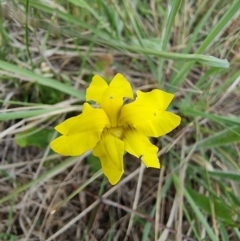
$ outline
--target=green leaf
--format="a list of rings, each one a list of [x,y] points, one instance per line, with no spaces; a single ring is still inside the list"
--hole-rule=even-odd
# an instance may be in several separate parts
[[[195,53],[197,54],[201,54],[205,50],[211,46],[214,42],[216,38],[225,28],[229,23],[231,19],[233,19],[235,14],[239,11],[240,5],[240,1],[232,1],[224,14],[220,19],[214,26],[208,34],[204,41],[202,42],[198,48]],[[183,65],[185,66],[180,66],[179,71],[176,71],[170,81],[170,84],[175,88],[181,85],[182,82],[184,81],[185,77],[189,72],[193,65],[193,64],[194,63],[190,62]],[[172,86],[171,88],[167,90],[170,91],[174,90]]]
[[[208,197],[199,193],[194,190],[190,188],[186,188],[189,193],[192,197],[196,204],[197,205],[206,212],[211,215],[212,213],[211,206],[211,202],[212,202],[214,210],[216,217],[222,221],[227,225],[237,226],[235,225],[237,225],[233,219],[233,217],[235,214],[234,210],[230,209],[223,201],[219,200],[216,198],[212,197]]]
[[[141,41],[144,47],[151,49],[159,50],[159,46],[161,46],[163,41],[162,39],[158,38],[152,38],[148,37],[150,38],[142,38]],[[138,39],[134,37],[131,37],[131,44],[135,46],[142,47],[142,45],[140,44]]]
[[[226,128],[228,129],[215,133],[215,134],[200,141],[197,144],[198,147],[211,147],[228,144],[235,142],[240,142],[240,126],[238,125],[231,128]]]
[[[16,134],[15,139],[16,143],[21,147],[35,146],[41,149],[45,148],[49,143],[54,132],[54,130],[52,129],[47,129],[39,130],[36,128],[32,128],[22,133]]]
[[[162,46],[162,50],[167,50],[167,45],[168,45],[172,30],[174,23],[175,18],[180,6],[182,2],[181,0],[175,0],[177,1],[172,1],[172,7],[169,15],[168,16],[165,33],[164,36]],[[163,74],[163,69],[165,60],[164,59],[160,59],[158,67],[158,75],[159,87],[161,87],[161,83],[160,82],[162,78]]]
[[[71,86],[65,84],[50,78],[47,78],[43,76],[36,74],[33,72],[26,69],[21,68],[16,65],[14,65],[2,60],[0,60],[0,69],[6,70],[7,71],[12,72],[28,79],[33,82],[35,82],[41,85],[50,87],[51,88],[58,90],[63,93],[69,94],[69,95],[77,98],[81,100],[85,100],[85,94],[81,91],[76,89]]]
[[[1,240],[12,241],[17,241],[18,240],[17,236],[13,235],[15,234],[4,233],[0,233],[0,238]]]
[[[183,187],[184,189],[184,195],[186,199],[190,205],[193,211],[197,217],[198,219],[202,224],[206,231],[206,232],[211,240],[214,241],[218,241],[218,239],[214,233],[212,229],[207,221],[205,216],[203,215],[195,201],[196,201],[190,194],[187,190],[187,189]],[[181,189],[180,188],[180,181],[177,175],[173,174],[173,178],[174,184],[177,190]]]
[[[231,117],[216,115],[209,113],[204,112],[204,111],[193,109],[193,108],[189,106],[188,107],[181,105],[183,106],[179,106],[182,114],[188,116],[192,116],[196,118],[200,116],[206,118],[211,119],[209,120],[215,121],[219,123],[230,124],[240,124],[240,118],[236,117]]]
[[[101,163],[98,157],[94,156],[91,152],[87,158],[87,163],[90,167],[92,173],[94,173],[98,172],[101,168]]]
[[[36,116],[53,112],[62,109],[58,107],[50,107],[48,108],[32,110],[20,111],[4,112],[6,113],[2,112],[0,114],[0,121],[5,121],[9,120],[18,119],[26,118]]]
[[[221,180],[224,179],[226,179],[237,182],[238,183],[240,183],[240,173],[227,172],[221,171],[212,171],[210,172],[211,176],[216,177]]]
[[[98,43],[99,42],[115,48],[120,48],[126,51],[127,50],[131,52],[132,52],[150,55],[162,58],[175,60],[192,61],[196,61],[196,62],[210,66],[222,68],[229,68],[229,62],[225,59],[220,59],[212,56],[200,54],[187,54],[170,52],[164,51],[156,50],[149,48],[134,46],[129,45],[117,42],[118,41],[110,40],[106,41],[106,40],[97,39]]]
[[[219,227],[220,225],[219,229],[221,236],[222,239],[220,240],[227,241],[231,241],[229,239],[229,235],[226,227],[223,226],[225,225],[220,224]]]

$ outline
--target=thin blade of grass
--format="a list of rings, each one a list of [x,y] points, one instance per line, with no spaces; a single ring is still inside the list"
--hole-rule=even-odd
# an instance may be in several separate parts
[[[220,180],[227,179],[225,180],[230,180],[235,182],[240,183],[240,175],[239,173],[235,173],[222,171],[211,171],[210,174],[211,176],[216,178]]]
[[[130,3],[127,5],[125,2],[124,6],[126,11],[129,11],[129,8],[131,12],[129,13],[129,17],[133,27],[135,33],[137,37],[138,43],[139,41],[140,48],[145,49],[146,47],[143,40],[146,36],[146,34],[143,29],[141,25],[139,23],[138,19],[135,19],[137,15],[136,11],[134,11],[134,9]],[[148,56],[150,55],[146,53],[144,54],[149,67],[154,76],[157,76],[156,70],[154,62],[150,56]]]
[[[221,200],[213,196],[213,195],[210,197],[200,193],[190,188],[187,188],[188,193],[189,193],[195,202],[197,206],[201,208],[203,210],[211,215],[212,212],[211,207],[211,201],[214,208],[215,213],[216,217],[225,223],[225,224],[230,225],[232,226],[237,225],[233,219],[233,210],[228,206]]]
[[[156,49],[145,48],[137,46],[129,45],[122,43],[117,42],[113,40],[107,41],[99,39],[98,38],[99,43],[101,43],[107,46],[112,46],[110,47],[118,48],[123,50],[127,50],[131,52],[136,53],[146,54],[162,58],[175,60],[184,61],[191,61],[200,63],[205,65],[222,68],[229,68],[229,63],[227,59],[220,59],[213,56],[204,55],[200,54],[186,54],[170,52],[156,50]]]
[[[202,224],[206,231],[209,236],[209,238],[213,241],[218,241],[218,239],[214,233],[208,222],[204,216],[201,212],[199,208],[196,203],[192,197],[186,189],[185,187],[184,190],[184,195],[186,199],[190,205],[193,211],[197,217],[198,219]],[[180,181],[178,177],[175,175],[173,175],[173,178],[176,189],[179,190]]]
[[[127,50],[135,53],[139,53],[147,55],[150,55],[162,58],[177,60],[192,61],[202,64],[215,67],[224,68],[228,68],[230,63],[225,59],[221,59],[211,56],[204,55],[198,54],[186,54],[169,52],[161,51],[153,49],[140,47],[132,45],[127,44],[123,42],[116,41],[103,31],[99,31],[99,30],[82,22],[70,15],[64,13],[58,10],[52,8],[43,4],[34,2],[30,0],[29,4],[33,7],[37,8],[52,14],[55,13],[59,17],[65,20],[69,23],[76,24],[76,26],[82,27],[83,26],[92,32],[93,34],[99,36],[96,40],[99,44],[103,44],[105,46],[112,47],[123,50]],[[53,29],[63,34],[70,36],[70,32],[68,30],[59,28],[54,26]],[[83,38],[81,39],[91,40],[93,36],[83,36],[76,34],[75,38],[76,37]],[[49,25],[48,28],[49,30]]]
[[[54,111],[56,111],[60,109],[61,108],[44,108],[46,109],[32,110],[22,111],[18,111],[10,112],[0,113],[0,121],[6,121],[10,120],[26,118],[40,115],[50,113]]]
[[[196,51],[196,55],[201,53],[214,42],[214,40],[222,31],[227,26],[229,22],[235,15],[239,10],[240,6],[240,1],[233,1],[230,6],[226,12],[220,20],[211,30],[205,40],[204,40]],[[179,69],[179,70],[176,75],[175,73],[171,79],[170,84],[173,86],[180,86],[183,81],[184,81],[185,77],[189,72],[191,68],[193,65],[193,63],[187,63]],[[170,91],[174,88],[170,88],[168,90]]]
[[[183,115],[195,117],[195,118],[199,117],[203,117],[216,122],[219,123],[223,123],[221,124],[227,125],[240,124],[240,119],[236,117],[231,117],[216,115],[209,113],[204,112],[199,110],[195,110],[190,107],[182,106],[180,108]]]
[[[164,51],[167,50],[167,46],[169,41],[172,29],[172,25],[173,27],[175,17],[182,2],[182,0],[178,0],[171,2],[173,3],[172,8],[170,12],[169,16],[167,20],[167,23],[165,33],[163,38],[162,49],[160,49]],[[163,68],[165,60],[164,59],[160,59],[158,67],[158,83],[159,87],[161,87],[163,74]]]
[[[12,72],[28,79],[41,85],[47,86],[51,88],[55,89],[74,97],[78,98],[79,100],[83,100],[85,99],[85,95],[81,90],[77,90],[71,86],[57,81],[51,78],[47,78],[34,73],[35,72],[30,71],[26,69],[21,68],[15,65],[2,60],[0,60],[0,69],[6,70],[10,72]]]
[[[240,142],[240,126],[238,125],[237,125],[222,131],[218,132],[215,133],[215,134],[201,140],[197,143],[196,144],[198,148],[203,148],[205,147],[209,148],[222,145],[230,144],[236,142]]]
[[[187,43],[186,48],[184,48],[183,53],[188,53],[195,42],[197,42],[197,38],[199,34],[200,30],[201,32],[204,26],[211,16],[213,12],[213,11],[219,2],[219,0],[215,0],[211,5],[209,9],[207,11],[202,17],[199,22],[196,26],[194,26],[193,30],[195,30],[191,33],[191,37],[190,37],[188,42]],[[202,8],[210,1],[206,0],[202,2],[201,5],[197,11],[203,11],[203,9]],[[196,19],[195,18],[192,20],[189,27],[187,28],[191,29],[194,22],[192,21]],[[198,15],[198,13],[194,13],[194,16],[195,17],[196,17],[195,15]],[[178,69],[182,67],[180,66],[178,66]]]

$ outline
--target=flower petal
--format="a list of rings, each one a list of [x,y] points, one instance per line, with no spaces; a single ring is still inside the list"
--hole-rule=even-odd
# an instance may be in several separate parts
[[[158,148],[151,143],[148,138],[133,128],[129,128],[125,130],[125,135],[123,140],[125,145],[124,148],[126,151],[135,156],[138,158],[142,158],[141,159],[147,167],[149,167],[160,168],[160,164],[159,160],[157,156]]]
[[[90,105],[88,103],[84,103],[83,107],[82,114],[79,115],[68,119],[63,122],[55,127],[56,130],[60,133],[66,135],[70,135],[75,134],[79,132],[91,131],[102,129],[107,126],[110,127],[110,123],[108,118],[105,112],[100,108],[94,108]]]
[[[69,136],[67,136],[63,135],[52,141],[50,144],[51,147],[55,152],[65,156],[78,156],[89,150],[91,150],[96,144],[99,140],[101,138],[99,138],[95,135],[94,135],[90,132],[86,132],[83,134],[77,134]]]
[[[92,100],[99,104],[101,103],[103,94],[108,87],[108,85],[104,79],[98,75],[94,75],[92,79],[92,81],[88,88],[87,87],[86,94],[86,99],[87,101]]]
[[[133,93],[132,88],[129,82],[128,81],[122,74],[119,73],[115,75],[111,82],[109,86],[112,90],[113,94],[117,96],[122,98],[125,97],[132,99],[133,97]]]
[[[118,119],[119,117],[120,111],[123,105],[123,98],[125,97],[129,98],[133,98],[133,92],[130,84],[123,75],[119,74],[117,74],[112,80],[108,88],[104,91],[102,99],[100,103],[101,106],[109,117],[112,127],[116,127],[118,123]]]
[[[124,143],[124,142],[113,136],[105,132],[102,139],[93,150],[93,154],[98,157],[100,158],[101,163],[103,172],[108,179],[111,184],[114,185],[119,181],[124,171],[123,165]]]
[[[159,137],[166,134],[171,131],[175,128],[180,124],[181,118],[173,113],[165,111],[168,106],[173,98],[173,94],[172,94],[156,89],[146,93],[137,90],[137,97],[135,101],[131,103],[124,106],[121,111],[121,115],[119,121],[119,125],[123,125],[126,124],[130,125],[134,127],[139,131],[147,136]]]
[[[50,144],[51,148],[56,152],[63,155],[77,156],[93,148],[97,143],[100,139],[101,134],[104,128],[110,125],[109,119],[105,113],[102,109],[97,109],[92,107],[86,102],[83,107],[83,111],[80,115],[68,119],[54,128],[63,135],[54,140]]]
[[[129,98],[133,98],[133,92],[130,84],[127,80],[122,74],[118,73],[114,77],[110,83],[108,87],[108,85],[104,79],[97,75],[93,76],[92,82],[86,92],[86,100],[93,100],[97,102],[104,110],[108,116],[110,120],[112,127],[116,127],[117,126],[117,122],[119,115],[120,109],[122,108],[123,104],[123,98],[125,97]]]

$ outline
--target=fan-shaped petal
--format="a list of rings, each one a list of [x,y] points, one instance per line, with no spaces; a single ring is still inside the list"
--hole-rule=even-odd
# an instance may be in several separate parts
[[[100,139],[101,134],[104,128],[110,126],[109,120],[106,114],[102,109],[96,108],[91,107],[88,103],[85,103],[83,107],[83,113],[75,117],[69,118],[54,128],[63,135],[54,140],[50,144],[51,148],[56,152],[63,155],[77,156],[93,148],[97,143]]]
[[[116,74],[108,86],[104,79],[97,75],[94,76],[92,82],[87,90],[86,96],[86,100],[93,100],[100,104],[102,108],[106,113],[110,120],[112,127],[116,127],[117,125],[118,120],[120,111],[123,105],[123,98],[125,97],[129,98],[133,98],[133,92],[130,84],[127,80],[122,74],[118,73],[119,74]]]
[[[98,75],[94,75],[92,79],[92,81],[88,88],[87,87],[86,94],[86,99],[87,101],[92,100],[99,104],[100,104],[102,100],[103,94],[108,88],[108,84],[106,82],[102,77]]]
[[[117,74],[113,79],[108,87],[103,94],[103,96],[100,104],[108,116],[110,120],[112,127],[116,127],[118,122],[120,111],[123,105],[123,101],[124,97],[131,98],[133,98],[133,94],[132,89],[130,84],[123,75],[119,74]]]
[[[145,93],[137,90],[137,97],[135,101],[131,103],[126,105],[122,108],[121,113],[119,120],[119,125],[123,125],[126,124],[130,125],[134,127],[139,131],[148,136],[158,137],[166,134],[171,131],[175,128],[180,124],[181,118],[173,113],[165,111],[168,106],[173,98],[173,94],[171,94],[157,89],[150,92]]]
[[[160,168],[160,164],[159,160],[157,156],[158,148],[151,143],[148,138],[134,129],[132,128],[128,128],[127,130],[126,128],[124,139],[123,138],[124,144],[124,149],[129,153],[142,160],[146,166],[147,167],[149,167]]]
[[[114,185],[119,181],[124,171],[123,165],[124,143],[124,142],[108,133],[105,133],[102,138],[97,145],[93,150],[93,154],[98,157],[100,158],[101,163],[103,172],[108,179],[111,184]]]

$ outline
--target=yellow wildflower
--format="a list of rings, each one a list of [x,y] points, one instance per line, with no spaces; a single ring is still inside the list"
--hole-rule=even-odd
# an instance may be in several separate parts
[[[160,168],[159,160],[157,156],[158,148],[149,141],[148,137],[159,137],[171,131],[180,124],[180,117],[166,110],[175,95],[157,89],[147,92],[137,91],[137,98],[132,102],[124,105],[124,98],[133,99],[133,92],[130,84],[123,75],[117,73],[108,86],[104,79],[97,75],[93,77],[92,82],[88,88],[86,94],[86,101],[94,101],[101,106],[98,108],[91,107],[88,103],[84,103],[82,114],[68,119],[54,128],[62,135],[51,142],[51,148],[57,153],[68,156],[78,156],[89,150],[93,149],[93,154],[100,158],[103,172],[112,185],[116,184],[120,179],[124,171],[123,160],[124,150],[142,160],[147,167]]]

